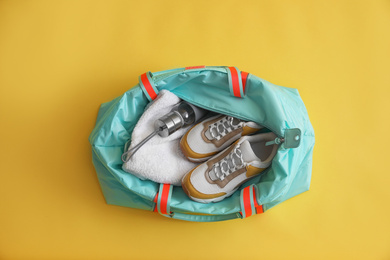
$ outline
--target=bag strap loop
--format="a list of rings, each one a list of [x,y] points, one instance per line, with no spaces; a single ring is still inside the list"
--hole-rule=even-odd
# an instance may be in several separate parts
[[[172,194],[173,186],[174,185],[166,184],[160,184],[159,191],[156,196],[154,200],[156,204],[154,211],[159,213],[165,216],[169,216],[173,213],[170,210],[170,202]]]
[[[151,72],[147,72],[139,76],[139,84],[144,93],[148,99],[150,101],[154,100],[157,96],[158,94],[158,90],[155,84],[152,79],[152,74]]]
[[[240,196],[241,209],[242,211],[240,212],[243,218],[249,217],[255,214],[259,214],[264,212],[262,205],[259,205],[257,201],[256,193],[257,189],[257,186],[253,185],[251,185],[241,190],[241,198]]]
[[[233,96],[243,98],[245,95],[245,91],[246,83],[249,73],[245,72],[240,72],[240,70],[236,67],[227,67],[228,79],[230,92]]]

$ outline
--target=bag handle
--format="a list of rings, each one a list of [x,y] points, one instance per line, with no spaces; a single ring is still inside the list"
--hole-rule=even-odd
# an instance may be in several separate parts
[[[167,184],[160,184],[159,191],[155,196],[154,201],[156,205],[153,212],[157,212],[166,217],[188,221],[207,222],[221,221],[239,218],[241,218],[240,213],[235,213],[223,215],[212,215],[190,214],[174,212],[170,212],[170,202],[172,194],[173,185]]]
[[[249,217],[255,214],[259,214],[264,212],[263,206],[258,204],[256,194],[257,190],[257,186],[253,184],[241,190],[241,194],[240,198],[241,208],[242,211],[240,212],[243,218]]]
[[[227,67],[228,79],[230,92],[233,96],[237,97],[242,98],[245,96],[245,89],[247,80],[249,73],[245,72],[241,72],[237,67]]]
[[[170,212],[170,202],[172,194],[173,185],[169,184],[160,184],[159,192],[156,195],[154,201],[156,204],[154,211],[159,213],[164,216],[171,218],[189,221],[205,222],[209,222],[229,220],[239,218],[245,218],[257,214],[264,213],[263,206],[258,204],[256,196],[257,186],[255,185],[251,185],[241,190],[240,202],[241,204],[241,212],[219,215],[195,214],[191,214],[175,212]]]
[[[157,96],[159,91],[158,90],[153,80],[152,79],[152,74],[151,72],[147,72],[139,76],[139,84],[145,95],[148,99],[150,101],[154,100]]]
[[[245,97],[245,93],[246,85],[249,73],[241,71],[236,67],[226,67],[226,71],[228,75],[228,80],[229,88],[231,95],[237,97],[241,98]],[[147,98],[150,101],[154,100],[157,96],[159,91],[152,78],[153,74],[151,72],[147,72],[139,76],[139,85]],[[206,69],[206,66],[193,66],[191,67],[185,67],[184,69],[185,71],[190,70]]]
[[[173,186],[169,184],[160,184],[160,186],[159,191],[155,197],[154,201],[156,204],[154,211],[160,213],[161,215],[168,216],[168,218],[171,214],[170,207],[170,202],[172,194]]]
[[[241,215],[238,213],[234,213],[223,215],[198,215],[181,213],[173,212],[171,215],[172,218],[177,219],[188,221],[205,222],[209,222],[222,221],[234,219],[241,218]]]

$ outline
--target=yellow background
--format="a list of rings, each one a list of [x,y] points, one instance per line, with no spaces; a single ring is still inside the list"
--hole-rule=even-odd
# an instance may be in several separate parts
[[[382,259],[390,259],[390,173],[389,169],[390,53],[390,1],[179,1],[1,1],[0,7],[0,259]],[[146,71],[157,71],[193,65],[224,65],[235,66],[276,84],[298,89],[307,107],[316,135],[311,190],[285,202],[263,214],[246,219],[215,223],[192,223],[168,219],[151,212],[109,205],[105,203],[91,160],[91,150],[87,139],[94,126],[99,105],[120,95],[137,83],[137,77]]]

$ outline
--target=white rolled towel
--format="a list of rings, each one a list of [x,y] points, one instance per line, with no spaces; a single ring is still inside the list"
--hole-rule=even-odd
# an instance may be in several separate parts
[[[169,136],[164,138],[156,135],[142,146],[139,149],[131,158],[130,160],[124,163],[122,167],[124,171],[128,172],[142,179],[148,179],[160,183],[172,184],[177,186],[181,185],[181,179],[185,174],[198,165],[187,160],[180,150],[179,146],[180,138],[188,131],[191,126],[181,128]],[[180,103],[181,99],[169,91],[161,90],[158,96],[145,111],[137,123],[132,133],[130,149],[139,143],[155,130],[154,126],[154,122],[171,111],[174,106]]]

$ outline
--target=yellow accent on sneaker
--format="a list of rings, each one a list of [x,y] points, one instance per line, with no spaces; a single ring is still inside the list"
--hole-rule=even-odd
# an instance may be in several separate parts
[[[259,174],[267,168],[259,168],[249,165],[246,167],[247,172],[246,170],[246,176],[249,178],[255,176]]]
[[[244,136],[252,134],[260,130],[259,128],[253,128],[248,126],[244,126],[242,130],[241,136]]]
[[[189,172],[187,174],[182,180],[182,187],[184,191],[189,197],[197,199],[212,199],[224,196],[227,193],[223,192],[222,192],[214,194],[206,194],[202,193],[195,189],[193,185],[192,184],[190,179],[193,172],[198,166],[197,166]]]

